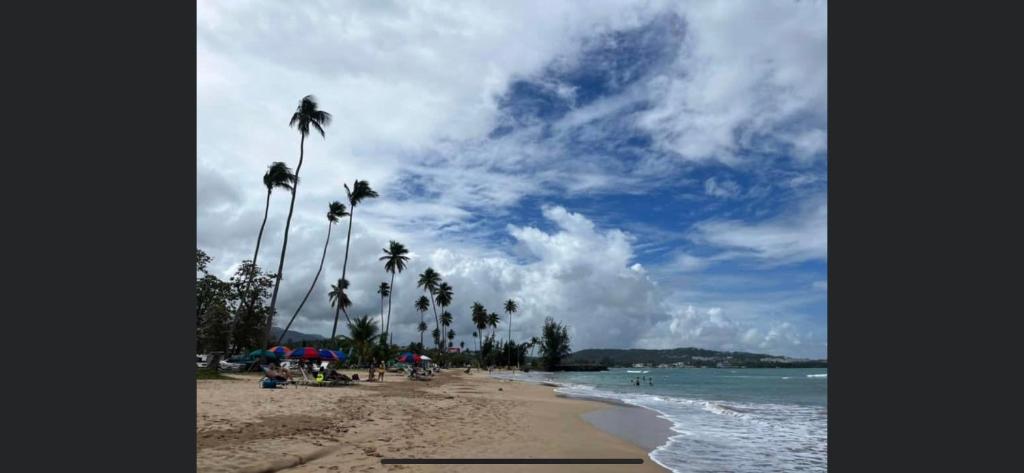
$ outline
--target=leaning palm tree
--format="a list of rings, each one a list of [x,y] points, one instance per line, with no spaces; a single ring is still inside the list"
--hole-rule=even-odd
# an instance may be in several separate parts
[[[408,251],[402,243],[392,240],[389,243],[389,248],[383,249],[385,255],[378,259],[385,262],[385,270],[391,273],[391,288],[393,293],[395,273],[401,273],[406,267],[406,262],[410,259],[407,255]],[[384,333],[388,335],[390,323],[391,303],[393,294],[389,294],[388,303],[388,311],[387,320],[384,326]]]
[[[509,330],[508,343],[511,344],[511,334],[512,318],[512,314],[518,311],[518,307],[515,301],[509,298],[505,303],[505,311],[508,315],[509,321]],[[508,361],[509,365],[507,366],[511,366],[511,358]],[[511,351],[508,356],[511,357]]]
[[[312,283],[306,294],[296,309],[287,325],[277,341],[276,345],[280,345],[291,325],[301,310],[316,286],[320,274],[321,274],[330,240],[331,231],[333,226],[342,218],[349,215],[344,205],[340,202],[334,201],[329,206],[327,217],[329,223],[327,236],[320,264]]]
[[[332,290],[328,295],[332,307],[336,307],[336,311],[334,327],[336,330],[339,312],[344,312],[348,323],[351,324],[351,320],[350,320],[346,310],[352,303],[345,291],[349,285],[348,281],[343,279],[339,279],[337,284],[332,286]],[[331,341],[335,340],[336,331],[332,329]]]
[[[381,314],[380,318],[381,322],[381,328],[385,327],[384,326],[384,301],[385,297],[389,297],[390,293],[390,285],[386,282],[381,282],[378,288],[378,292],[381,296]],[[383,335],[386,332],[382,332]]]
[[[258,257],[262,238],[268,217],[270,200],[273,189],[278,188],[292,191],[297,179],[295,175],[285,163],[281,162],[273,162],[269,167],[263,178],[263,182],[267,190],[267,194],[264,217],[259,230],[253,261],[253,266],[256,267]],[[245,292],[240,294],[239,309],[245,308],[247,314],[251,313],[257,300],[256,295],[246,305],[245,296],[252,292],[252,283],[256,273],[253,272],[246,285]],[[237,316],[233,318],[231,335],[233,335],[238,322],[241,318]]]
[[[301,101],[290,121],[289,126],[296,127],[300,133],[300,153],[299,162],[295,172],[295,180],[292,186],[291,199],[288,216],[286,222],[279,265],[267,317],[266,328],[263,342],[264,348],[269,340],[280,286],[282,278],[291,219],[293,214],[300,172],[304,156],[304,142],[312,126],[325,138],[324,128],[330,124],[332,118],[330,113],[318,109],[318,105],[315,98],[311,95],[307,95]]]
[[[351,190],[346,183],[344,186],[349,200],[349,223],[346,242],[346,247],[343,265],[342,279],[346,279],[347,261],[349,253],[353,218],[356,206],[364,199],[378,197],[377,193],[371,189],[367,181],[356,180]],[[335,326],[332,330],[332,332],[336,330],[337,319],[335,319]]]
[[[435,328],[440,328],[439,319],[434,301],[434,296],[441,282],[440,275],[429,266],[424,272],[419,275],[417,286],[422,288],[429,294],[430,303],[435,316]],[[440,351],[440,347],[438,343],[438,348]]]
[[[267,190],[267,195],[265,207],[265,213],[259,231],[252,265],[256,266],[262,238],[269,213],[269,205],[272,192],[274,188],[284,189],[291,192],[297,180],[296,176],[286,164],[282,162],[273,162],[269,167],[263,178],[263,182]],[[251,290],[251,283],[253,278],[250,277],[249,286],[245,294],[248,294]],[[249,311],[256,301],[254,299],[249,306]]]

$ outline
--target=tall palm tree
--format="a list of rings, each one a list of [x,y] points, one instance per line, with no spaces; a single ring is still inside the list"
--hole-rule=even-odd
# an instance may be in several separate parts
[[[381,295],[381,328],[385,327],[384,316],[384,298],[390,296],[390,285],[386,282],[381,282],[377,292]],[[382,332],[383,335],[387,332]]]
[[[492,328],[492,338],[495,334],[496,328],[500,322],[500,316],[493,312],[488,315],[487,320],[487,325]]]
[[[529,342],[530,352],[530,356],[532,359],[533,355],[533,351],[534,347],[541,341],[535,336],[532,336]]]
[[[434,296],[441,282],[440,275],[429,266],[424,272],[419,275],[419,279],[416,286],[422,288],[430,295],[430,303],[435,316],[435,327],[440,328],[439,320],[436,308],[434,304]],[[437,349],[440,349],[439,344]]]
[[[316,286],[320,274],[321,274],[330,240],[331,231],[333,226],[342,218],[349,215],[344,205],[337,201],[329,203],[329,209],[327,213],[327,218],[329,223],[327,237],[318,270],[309,289],[292,316],[289,322],[280,336],[276,345],[280,345],[291,325],[301,310]]]
[[[509,321],[509,330],[508,343],[511,344],[511,334],[512,318],[512,314],[518,311],[518,307],[516,303],[513,299],[508,299],[505,303],[505,311],[508,315]],[[510,357],[508,361],[509,365],[507,366],[511,366],[511,361]],[[511,350],[508,356],[511,357]]]
[[[435,299],[442,312],[440,319],[441,330],[443,331],[447,326],[444,322],[445,308],[451,304],[453,300],[453,288],[446,282],[441,281],[438,287],[436,293]],[[451,314],[448,313],[449,322],[448,325],[451,325]],[[441,357],[443,358],[445,351],[441,350]]]
[[[418,330],[420,333],[420,344],[422,348],[423,342],[423,336],[424,332],[428,329],[428,327],[425,321],[421,321],[418,326]]]
[[[488,317],[487,312],[484,306],[478,302],[474,302],[471,307],[471,319],[477,329],[473,336],[477,336],[478,352],[480,356],[480,366],[483,367],[482,350],[483,329],[486,329],[488,322]]]
[[[445,311],[440,315],[442,329],[447,330],[449,326],[451,326],[453,322],[453,317],[451,313]]]
[[[465,345],[464,340],[460,340],[460,351],[464,351],[464,347]]]
[[[328,295],[332,307],[336,307],[336,311],[334,327],[336,329],[338,318],[338,312],[344,312],[348,323],[351,324],[351,320],[350,320],[346,309],[353,304],[345,292],[349,285],[348,281],[343,279],[339,279],[337,284],[332,286],[332,290]],[[333,328],[330,340],[333,342],[335,338],[336,332]]]
[[[448,346],[450,348],[452,347],[454,336],[455,338],[456,333],[455,333],[454,329],[449,329],[447,333],[447,337],[449,341]]]
[[[347,261],[349,253],[353,218],[356,206],[364,199],[378,197],[377,193],[371,189],[368,181],[356,180],[351,190],[347,184],[344,185],[349,202],[349,223],[346,242],[346,247],[343,265],[342,279],[346,279]],[[336,331],[337,320],[336,318],[332,332]]]
[[[359,363],[369,356],[370,348],[374,339],[378,333],[378,327],[368,314],[355,318],[354,322],[349,322],[348,327],[350,332],[350,336],[341,336],[345,339],[348,340],[359,355]]]
[[[263,341],[264,348],[269,340],[276,307],[277,299],[282,278],[291,219],[293,214],[299,179],[299,174],[302,166],[304,155],[304,142],[312,126],[325,138],[324,128],[330,124],[332,118],[331,114],[325,111],[319,110],[315,97],[308,95],[301,100],[290,121],[289,126],[296,127],[300,133],[300,153],[299,162],[295,172],[295,180],[292,186],[291,201],[287,218],[278,270],[267,317],[266,328]]]
[[[391,285],[393,294],[395,273],[401,273],[406,267],[406,262],[410,259],[407,255],[408,251],[403,244],[393,240],[389,241],[389,248],[383,249],[385,255],[378,259],[385,262],[385,270],[391,273]],[[389,334],[391,303],[393,295],[389,294],[387,319],[384,329],[384,334]]]
[[[415,301],[414,305],[417,311],[421,312],[421,320],[419,326],[419,330],[421,333],[421,337],[420,342],[422,346],[422,342],[423,332],[427,330],[427,326],[423,318],[425,313],[430,307],[430,302],[426,296],[421,296]]]

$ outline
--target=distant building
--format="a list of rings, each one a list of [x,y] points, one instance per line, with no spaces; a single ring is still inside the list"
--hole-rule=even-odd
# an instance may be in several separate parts
[[[448,353],[459,353],[461,352],[460,347],[449,347],[448,349]]]

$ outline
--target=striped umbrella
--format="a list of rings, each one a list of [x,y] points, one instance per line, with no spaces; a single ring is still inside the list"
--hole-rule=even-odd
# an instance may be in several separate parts
[[[311,347],[301,347],[303,348],[298,348],[290,352],[287,356],[287,358],[294,359],[304,359],[302,360],[320,359],[321,357],[320,351],[318,349]]]
[[[290,354],[292,350],[285,346],[273,346],[268,351],[272,352],[279,358],[286,358]]]
[[[345,359],[345,355],[342,353],[337,351],[325,349],[318,350],[319,355],[319,359],[327,361],[341,361]]]

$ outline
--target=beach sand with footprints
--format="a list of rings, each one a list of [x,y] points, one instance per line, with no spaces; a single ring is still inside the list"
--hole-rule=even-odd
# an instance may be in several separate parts
[[[367,383],[335,388],[301,387],[259,389],[257,375],[228,375],[237,380],[197,380],[197,466],[199,472],[279,471],[298,472],[371,472],[388,471],[423,472],[520,471],[543,472],[668,472],[650,459],[646,450],[589,424],[582,415],[611,407],[604,403],[557,396],[550,387],[490,378],[484,373],[466,374],[452,369],[425,381],[412,381],[399,375],[389,375],[383,383]],[[642,458],[641,465],[382,465],[379,460],[388,458]]]

